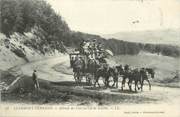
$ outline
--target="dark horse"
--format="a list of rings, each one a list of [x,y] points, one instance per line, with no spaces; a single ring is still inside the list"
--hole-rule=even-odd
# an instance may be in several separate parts
[[[116,66],[116,68],[118,73],[118,77],[119,76],[123,78],[124,76],[124,70],[122,65],[120,65]],[[118,81],[118,80],[119,79],[115,80]],[[125,83],[124,81],[123,83]],[[125,79],[124,80],[125,82]]]
[[[112,77],[113,78],[113,82],[112,87],[114,87],[114,84],[117,89],[118,87],[118,77],[119,73],[117,67],[109,67],[108,74],[107,86],[109,86],[109,78]]]
[[[74,76],[75,82],[80,83],[82,79],[82,74],[83,76],[85,64],[83,59],[80,57],[76,57],[75,61],[74,62],[72,67],[73,67]]]
[[[100,67],[99,62],[95,59],[89,59],[87,65],[86,74],[91,74],[92,77],[91,78],[87,76],[86,77],[87,82],[91,84],[93,82],[90,82],[94,79],[95,79],[97,69]]]
[[[143,68],[139,70],[139,69],[130,70],[128,65],[125,65],[123,70],[122,66],[118,67],[119,74],[121,74],[123,79],[122,82],[121,90],[122,88],[122,91],[124,86],[125,88],[125,83],[127,78],[128,80],[128,85],[130,90],[132,90],[132,83],[134,80],[135,87],[135,91],[137,91],[137,87],[139,90],[141,88],[141,92],[143,89],[144,81],[146,80],[148,82],[149,86],[149,90],[151,90],[151,85],[149,79],[149,75],[151,75],[151,78],[154,78],[154,74],[155,74],[154,70],[150,68]],[[138,87],[138,83],[139,83],[141,87],[139,87]]]
[[[154,78],[155,73],[153,69],[151,68],[143,68],[140,70],[141,78],[141,92],[143,89],[144,81],[147,81],[149,85],[149,90],[151,90],[151,84],[149,80],[149,76],[150,74],[151,78]]]
[[[131,72],[128,65],[125,65],[123,70],[123,68],[121,69],[122,79],[122,83],[121,88],[123,91],[123,87],[125,87],[126,78],[127,79],[129,79],[131,76]],[[130,83],[129,81],[128,84]]]
[[[96,82],[100,88],[99,80],[102,76],[103,79],[106,87],[108,83],[107,81],[108,79],[108,67],[104,66],[100,66],[102,67],[98,68],[95,74],[95,80],[94,87],[96,87]]]
[[[148,82],[149,86],[149,90],[151,90],[151,84],[149,80],[149,76],[150,74],[151,78],[154,78],[154,74],[155,74],[154,70],[150,68],[141,68],[140,70],[138,69],[131,70],[130,74],[129,72],[129,76],[128,80],[129,78],[128,85],[130,90],[132,90],[131,85],[132,87],[132,83],[134,80],[135,84],[135,91],[137,91],[136,87],[137,88],[142,90],[141,91],[143,90],[144,81],[146,80]],[[139,82],[141,87],[138,87],[138,84]]]
[[[93,76],[94,82],[94,86],[95,88],[97,83],[100,88],[100,86],[99,82],[98,82],[100,77],[102,77],[105,81],[104,80],[105,86],[107,84],[108,74],[107,70],[109,69],[106,67],[104,67],[108,65],[105,63],[102,64],[98,59],[89,59],[88,62],[87,69],[87,73],[89,73]]]
[[[104,81],[105,87],[109,87],[109,81],[110,83],[109,78],[112,77],[114,82],[112,85],[113,87],[116,83],[116,89],[118,86],[118,72],[116,68],[117,67],[110,67],[106,64],[104,64],[99,68],[98,68],[96,72],[95,79],[96,80],[94,86],[96,86],[96,82],[100,88],[100,86],[99,82],[98,82],[100,77],[102,77]]]
[[[139,69],[136,68],[136,69],[131,70],[129,74],[129,78],[127,79],[129,79],[128,84],[130,91],[132,91],[132,83],[134,80],[135,87],[135,91],[137,91],[137,88],[140,89],[138,86],[138,81],[141,85],[141,74],[139,70]]]

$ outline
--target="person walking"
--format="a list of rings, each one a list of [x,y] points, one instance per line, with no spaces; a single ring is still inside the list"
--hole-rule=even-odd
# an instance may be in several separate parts
[[[38,71],[34,70],[32,75],[32,79],[34,84],[34,88],[37,89],[39,89],[39,83],[37,77],[37,72]]]

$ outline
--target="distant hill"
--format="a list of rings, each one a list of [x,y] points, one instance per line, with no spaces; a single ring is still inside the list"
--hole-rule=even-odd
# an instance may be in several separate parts
[[[107,39],[111,38],[115,38],[119,40],[121,40],[133,42],[148,43],[157,44],[161,44],[176,45],[180,46],[180,29],[168,29],[164,30],[156,30],[142,31],[126,32],[120,32],[112,34],[103,35],[101,36]]]

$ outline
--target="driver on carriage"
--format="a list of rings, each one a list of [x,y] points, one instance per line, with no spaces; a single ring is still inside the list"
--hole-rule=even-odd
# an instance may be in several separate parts
[[[83,54],[88,55],[89,54],[89,50],[88,49],[90,48],[88,48],[90,44],[89,40],[85,40],[83,46],[82,45],[83,53]]]
[[[124,70],[126,73],[130,72],[129,64],[128,66],[127,63],[124,67]]]
[[[86,40],[82,40],[82,42],[80,44],[79,52],[83,54],[84,54],[84,49],[83,48],[86,42],[84,41]]]

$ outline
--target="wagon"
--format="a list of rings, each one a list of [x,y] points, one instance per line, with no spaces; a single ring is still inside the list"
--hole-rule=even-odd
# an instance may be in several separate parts
[[[84,61],[84,66],[83,70],[78,71],[74,71],[73,69],[74,75],[75,82],[80,83],[82,80],[84,76],[86,78],[86,82],[89,83],[91,78],[90,77],[91,75],[87,73],[87,65],[88,59],[87,61],[87,56],[79,53],[80,52],[74,52],[69,54],[70,62],[70,67],[73,68],[73,64],[74,64],[76,58],[79,57],[77,58],[81,57]]]

